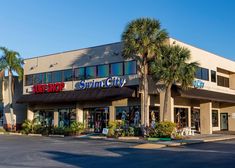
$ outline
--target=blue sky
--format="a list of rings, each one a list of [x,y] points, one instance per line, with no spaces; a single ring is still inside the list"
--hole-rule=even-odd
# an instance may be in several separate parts
[[[105,44],[120,41],[121,33],[128,22],[139,17],[152,17],[160,20],[163,28],[167,29],[171,37],[228,58],[235,60],[235,1],[231,0],[133,0],[40,0],[36,1],[28,0],[0,0],[0,46],[5,46],[19,52],[23,58],[26,58],[75,49]]]

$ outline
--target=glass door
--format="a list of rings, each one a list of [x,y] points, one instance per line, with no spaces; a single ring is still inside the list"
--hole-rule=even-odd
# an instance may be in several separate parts
[[[220,119],[221,123],[220,121],[221,125],[220,123],[221,130],[228,130],[228,113],[221,113],[220,115]]]
[[[191,125],[192,129],[197,130],[195,131],[200,131],[200,109],[198,109],[192,108],[191,111]]]
[[[104,127],[105,129],[108,125],[109,117],[109,108],[86,108],[88,109],[84,109],[84,120],[85,128],[86,128],[88,132],[92,132],[101,133]]]
[[[188,108],[174,108],[174,113],[175,123],[177,124],[177,128],[181,128],[188,127]]]

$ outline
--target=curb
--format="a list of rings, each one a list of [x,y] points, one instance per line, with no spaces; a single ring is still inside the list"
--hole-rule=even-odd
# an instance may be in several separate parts
[[[166,147],[174,147],[186,145],[195,144],[205,143],[210,142],[214,142],[228,140],[235,139],[235,137],[223,137],[223,138],[205,139],[206,140],[198,139],[197,140],[190,142],[181,142],[169,144],[166,145]]]
[[[28,136],[38,136],[36,137],[41,136],[42,136],[42,134],[28,134]]]
[[[51,135],[50,133],[49,137],[57,137],[64,138],[66,136],[62,135]]]

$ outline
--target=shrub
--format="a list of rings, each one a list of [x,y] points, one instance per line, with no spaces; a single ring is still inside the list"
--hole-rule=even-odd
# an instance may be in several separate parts
[[[71,123],[70,127],[71,131],[77,134],[80,134],[84,129],[84,124],[79,122],[74,121],[74,122]]]
[[[157,133],[157,137],[164,138],[170,138],[171,136],[171,135],[175,129],[176,128],[176,124],[172,122],[166,121],[158,123],[157,123],[155,128]]]
[[[107,136],[110,137],[116,137],[116,130],[118,127],[119,123],[116,121],[110,121],[108,125],[108,130],[109,128]]]
[[[63,127],[54,127],[52,130],[52,134],[57,135],[64,135],[65,133],[65,128]]]
[[[3,133],[7,131],[3,128],[0,128],[0,132],[4,132]]]

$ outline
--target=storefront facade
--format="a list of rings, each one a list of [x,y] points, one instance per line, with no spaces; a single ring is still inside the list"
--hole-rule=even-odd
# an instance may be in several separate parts
[[[148,101],[149,111],[144,112],[141,106],[142,94],[139,88],[139,75],[137,67],[137,62],[134,60],[124,60],[121,54],[122,46],[120,42],[111,44],[66,52],[26,59],[24,69],[24,79],[23,96],[17,101],[21,103],[27,103],[28,107],[27,114],[28,119],[39,118],[41,124],[55,126],[68,126],[71,122],[76,121],[84,123],[86,130],[90,132],[101,132],[107,125],[109,121],[120,120],[125,120],[128,124],[134,126],[149,125],[153,122],[162,120],[164,94],[164,90],[161,83],[156,84],[150,77],[149,82],[149,95]],[[174,42],[191,50],[192,56],[192,61],[197,61],[201,64],[196,74],[196,78],[191,89],[184,91],[178,86],[172,87],[172,97],[169,101],[169,109],[166,115],[167,120],[176,122],[179,127],[190,127],[204,134],[209,134],[217,130],[231,130],[235,131],[235,62],[172,39],[169,40],[172,44]]]

